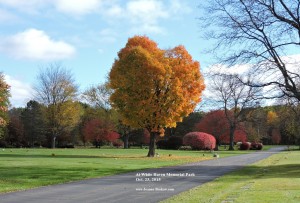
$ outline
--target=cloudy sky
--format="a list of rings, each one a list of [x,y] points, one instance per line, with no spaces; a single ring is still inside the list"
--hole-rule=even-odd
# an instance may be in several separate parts
[[[203,55],[203,50],[209,45],[200,37],[201,33],[198,19],[200,10],[198,6],[199,0],[190,0],[186,1],[178,0],[25,0],[0,0],[0,71],[6,75],[7,82],[12,86],[11,91],[12,95],[11,102],[13,106],[24,106],[32,94],[31,86],[35,83],[36,77],[40,70],[52,62],[60,62],[72,72],[82,91],[93,84],[97,84],[104,81],[118,52],[125,44],[128,38],[137,35],[146,35],[158,43],[160,48],[168,48],[183,44],[195,60],[199,60],[203,68],[209,64],[209,56]]]

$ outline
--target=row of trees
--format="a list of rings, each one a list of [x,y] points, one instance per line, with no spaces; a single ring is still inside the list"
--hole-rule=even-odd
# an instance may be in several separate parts
[[[300,1],[291,1],[255,0],[251,1],[235,0],[210,0],[204,11],[209,12],[200,19],[205,29],[205,35],[216,42],[216,46],[211,49],[212,53],[217,53],[218,63],[227,68],[241,64],[249,67],[245,74],[231,74],[211,71],[208,88],[213,95],[210,106],[215,106],[222,110],[220,114],[224,119],[226,129],[221,132],[213,132],[218,139],[222,140],[222,132],[228,133],[229,141],[229,149],[233,149],[236,133],[244,131],[254,139],[263,139],[262,134],[272,135],[274,141],[283,140],[292,139],[294,143],[299,137],[299,89],[300,85],[299,66],[296,62],[285,57],[290,51],[299,49],[299,34],[300,26],[299,15]],[[105,116],[105,122],[94,122],[94,126],[111,126],[104,123],[108,120],[113,120],[112,111],[117,112],[118,120],[124,135],[127,139],[132,128],[146,129],[150,135],[150,144],[148,156],[154,156],[154,146],[156,138],[165,133],[169,135],[179,130],[174,126],[192,112],[201,99],[201,94],[204,89],[203,78],[199,69],[199,63],[193,60],[186,50],[181,46],[166,50],[159,49],[156,43],[146,37],[137,36],[129,39],[125,47],[120,50],[109,75],[107,94],[110,98],[110,103],[101,103],[101,108]],[[36,89],[38,93],[38,102],[45,107],[46,128],[51,138],[53,148],[57,138],[74,128],[84,113],[79,107],[76,97],[77,88],[70,77],[48,77],[52,71],[39,76],[40,84]],[[264,98],[281,98],[281,106],[266,112],[259,107],[259,101]],[[98,97],[96,88],[89,92],[93,99],[88,102],[89,106],[94,108],[97,103],[108,96]],[[75,114],[72,118],[66,115]],[[50,98],[48,93],[53,94]]]
[[[55,143],[65,147],[69,144],[84,144],[88,142],[92,142],[97,146],[107,143],[115,143],[118,147],[117,140],[121,138],[124,142],[124,147],[128,147],[128,143],[135,145],[149,144],[150,133],[142,128],[138,129],[134,129],[129,126],[122,123],[120,115],[115,110],[110,107],[109,97],[110,91],[106,84],[91,87],[83,93],[83,97],[87,103],[81,103],[77,101],[68,101],[61,104],[56,114],[60,116],[50,117],[53,110],[51,105],[47,106],[36,101],[28,101],[26,108],[11,109],[8,113],[9,121],[7,127],[2,129],[5,133],[1,140],[12,146],[37,146],[54,147],[53,140],[53,132],[56,132]],[[257,142],[262,141],[266,144],[295,144],[299,143],[299,121],[300,109],[299,105],[291,104],[287,102],[286,105],[275,106],[271,107],[254,107],[240,108],[238,120],[233,136],[233,142],[248,141]],[[157,137],[160,139],[168,139],[171,137],[178,136],[182,137],[189,132],[196,131],[206,132],[213,135],[217,141],[217,145],[230,143],[230,123],[234,116],[234,108],[226,112],[225,110],[215,110],[206,113],[202,112],[193,112],[186,117],[174,127],[164,128],[165,133],[165,138]],[[8,98],[8,87],[6,84],[6,98]],[[54,68],[52,65],[48,71]],[[52,123],[56,124],[54,129]],[[227,86],[223,84],[223,89]],[[51,121],[54,117],[55,121]]]
[[[106,114],[98,108],[94,108],[86,104],[78,103],[82,113],[77,124],[61,132],[55,143],[59,143],[59,147],[68,147],[68,145],[84,145],[89,142],[97,146],[111,143],[118,147],[123,144],[116,141],[121,139],[124,143],[124,147],[128,147],[128,143],[131,145],[148,145],[150,135],[148,131],[143,129],[132,129],[119,123],[119,117],[116,112],[111,112],[112,116],[110,120],[105,118]],[[299,120],[296,113],[297,112],[299,116],[299,107],[295,108],[287,105],[264,107],[257,107],[253,109],[249,109],[243,116],[243,122],[239,123],[234,133],[234,143],[246,141],[257,142],[262,142],[265,144],[300,144],[299,129]],[[8,145],[18,147],[22,146],[27,147],[40,146],[51,147],[52,135],[48,125],[46,114],[46,107],[35,101],[28,101],[26,108],[11,109],[9,112],[9,120],[5,136],[1,140],[6,142]],[[165,128],[165,137],[159,137],[159,140],[168,140],[174,137],[182,137],[189,132],[197,131],[212,134],[217,140],[216,151],[219,145],[228,145],[230,142],[230,125],[223,110],[214,110],[206,113],[202,112],[194,112],[184,118],[182,122],[177,123],[177,126],[172,128]]]

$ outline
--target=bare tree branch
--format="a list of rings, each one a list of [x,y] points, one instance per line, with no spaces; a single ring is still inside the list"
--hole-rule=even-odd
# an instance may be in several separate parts
[[[300,51],[300,18],[299,14],[300,0],[287,1],[281,0],[253,0],[249,1],[243,0],[210,0],[208,4],[204,7],[205,16],[200,18],[207,31],[203,36],[210,40],[215,40],[215,45],[210,52],[216,54],[217,62],[228,66],[229,67],[239,64],[243,64],[247,63],[255,69],[254,74],[262,74],[270,79],[272,74],[277,74],[272,80],[259,81],[254,81],[250,85],[249,81],[242,81],[252,87],[265,87],[272,86],[277,87],[277,97],[284,95],[293,97],[300,101],[300,91],[299,87],[300,77],[298,70],[286,67],[288,62],[283,58],[290,49],[295,49]],[[274,94],[268,97],[275,97]]]

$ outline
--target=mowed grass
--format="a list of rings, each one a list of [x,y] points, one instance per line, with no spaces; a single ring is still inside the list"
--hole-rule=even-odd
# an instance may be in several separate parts
[[[300,150],[297,151],[288,151],[279,153],[252,165],[248,166],[243,169],[218,178],[213,181],[180,194],[163,201],[163,203],[183,202],[194,203],[219,203],[224,202],[245,203],[243,202],[252,203],[256,203],[260,202],[267,203],[287,203],[285,202],[294,203],[300,203]]]
[[[0,193],[22,190],[47,185],[63,183],[72,181],[118,174],[136,170],[183,164],[186,163],[212,159],[213,157],[211,152],[197,151],[163,150],[155,150],[159,153],[159,157],[149,158],[146,157],[148,149],[0,149]],[[220,157],[232,156],[247,153],[251,151],[219,151]]]

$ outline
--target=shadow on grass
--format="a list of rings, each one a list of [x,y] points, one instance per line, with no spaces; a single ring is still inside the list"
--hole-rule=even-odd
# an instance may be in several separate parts
[[[100,156],[94,155],[61,155],[53,153],[53,154],[46,155],[48,154],[43,155],[39,154],[40,155],[35,155],[29,154],[31,155],[12,154],[0,154],[0,158],[37,158],[73,158],[77,159],[78,158],[126,158],[130,159],[139,158],[144,158],[147,156],[129,156],[123,155],[125,156],[107,155],[98,155]]]
[[[245,178],[250,175],[250,174],[255,176],[256,177],[267,179],[270,178],[300,178],[299,167],[300,169],[300,164],[285,164],[283,165],[278,165],[262,167],[256,166],[246,166],[248,167],[243,169],[243,170],[232,173],[231,175],[236,176],[245,176]]]
[[[250,177],[269,179],[270,178],[300,178],[300,172],[299,174],[300,164],[285,164],[283,165],[259,166],[249,165],[245,167],[245,166],[236,165],[226,166],[182,166],[179,168],[168,167],[166,172],[174,171],[176,173],[194,173],[198,176],[207,177],[212,177],[221,176],[230,173],[231,177],[235,178],[236,177],[241,177],[246,180]]]
[[[97,178],[105,176],[114,175],[130,172],[134,170],[129,168],[120,168],[100,167],[96,168],[76,167],[65,168],[53,167],[19,167],[13,168],[0,166],[0,184],[0,194],[7,191],[3,190],[2,186],[6,187],[11,185],[13,189],[8,191],[14,191],[19,190],[23,187],[26,188],[30,188],[42,186],[55,184],[66,183],[72,181],[78,181],[93,178]]]

